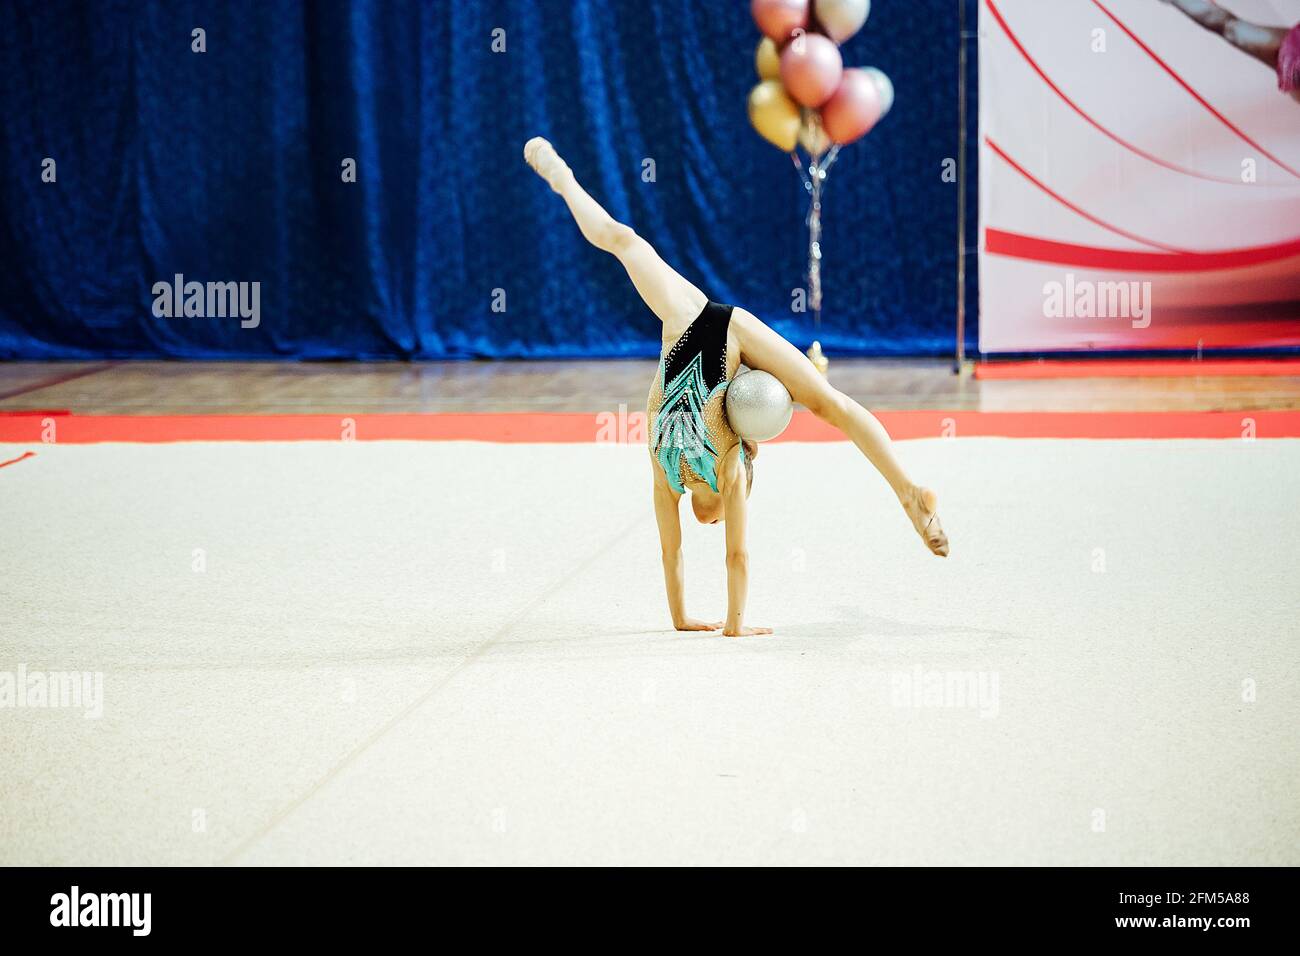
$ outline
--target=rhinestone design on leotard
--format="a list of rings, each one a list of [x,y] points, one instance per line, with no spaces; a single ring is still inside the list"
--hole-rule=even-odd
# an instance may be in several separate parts
[[[710,302],[665,354],[651,388],[647,409],[650,450],[675,491],[683,493],[687,481],[701,481],[717,492],[717,461],[740,441],[728,424],[725,412],[725,392],[730,379],[727,344],[732,307]]]

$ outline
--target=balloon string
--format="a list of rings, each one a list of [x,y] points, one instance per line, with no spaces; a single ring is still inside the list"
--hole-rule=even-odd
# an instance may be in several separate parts
[[[821,270],[822,250],[821,246],[822,228],[821,214],[823,193],[827,174],[838,158],[840,147],[837,143],[819,160],[811,156],[807,173],[795,152],[790,153],[810,196],[810,202],[806,222],[809,233],[808,260],[809,305],[813,312],[814,329],[820,332],[822,300]]]
[[[807,276],[809,305],[812,310],[815,330],[820,332],[822,299],[821,270],[822,251],[821,246],[822,225],[821,220],[822,196],[827,175],[837,160],[841,149],[840,144],[834,144],[828,151],[818,156],[809,151],[809,163],[806,171],[796,149],[791,150],[790,157],[803,182],[804,187],[810,198],[809,210],[806,219],[809,235]],[[812,129],[812,142],[817,143],[824,135],[819,113],[813,110],[804,108],[801,116],[803,127]]]
[[[809,304],[813,312],[815,330],[820,330],[822,297],[821,278],[821,198],[825,173],[815,162],[810,165],[811,177],[811,198],[807,222],[809,233],[809,264],[808,268],[809,290]]]
[[[841,144],[834,144],[830,149],[826,155],[827,157],[822,166],[823,170],[828,171],[834,164],[837,160],[841,149]]]
[[[792,150],[789,155],[803,182],[806,189],[811,190],[811,182],[796,151]]]

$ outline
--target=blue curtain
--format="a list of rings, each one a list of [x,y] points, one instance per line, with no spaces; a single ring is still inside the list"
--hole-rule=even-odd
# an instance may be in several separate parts
[[[595,197],[657,246],[664,258],[717,300],[744,304],[802,347],[814,335],[810,315],[792,312],[792,291],[805,283],[804,195],[790,159],[752,133],[744,111],[758,35],[745,0],[224,0],[220,2],[17,1],[0,4],[0,258],[0,357],[378,358],[642,356],[657,354],[659,328],[613,259],[585,245],[560,201],[523,164],[520,147],[534,133],[551,138]],[[822,341],[839,354],[941,353],[952,349],[957,186],[943,177],[943,163],[957,154],[957,0],[876,0],[867,28],[844,46],[846,63],[882,67],[898,87],[895,110],[869,137],[846,150],[827,183]],[[184,281],[260,283],[260,324],[246,329],[237,317],[157,316],[154,285]],[[193,51],[195,29],[204,31],[205,52]],[[356,182],[343,181],[348,160],[355,161]]]

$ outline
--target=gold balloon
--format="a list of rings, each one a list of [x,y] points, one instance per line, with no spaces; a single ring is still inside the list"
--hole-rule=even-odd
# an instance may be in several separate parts
[[[756,70],[761,80],[774,80],[779,79],[780,67],[780,56],[775,42],[770,38],[764,38],[757,47],[755,58]]]
[[[801,120],[799,107],[786,93],[781,83],[776,80],[765,80],[752,89],[748,103],[749,118],[756,131],[766,140],[785,152],[793,151],[798,141]]]
[[[810,110],[807,115],[807,119],[801,125],[798,140],[811,157],[818,158],[829,149],[832,143],[822,126],[819,118],[815,112]]]

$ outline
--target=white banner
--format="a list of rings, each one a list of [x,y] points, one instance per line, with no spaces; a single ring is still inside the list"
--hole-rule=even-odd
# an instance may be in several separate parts
[[[1232,10],[1201,0],[982,0],[980,14],[981,248],[980,350],[986,352],[1300,346],[1300,95],[1280,90],[1278,64],[1294,52],[1300,64],[1300,0],[1229,0]]]

